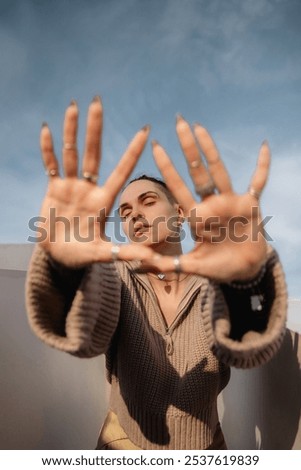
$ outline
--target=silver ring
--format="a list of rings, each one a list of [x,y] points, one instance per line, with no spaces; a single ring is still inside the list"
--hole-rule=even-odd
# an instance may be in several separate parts
[[[175,256],[173,259],[174,266],[175,268],[175,272],[179,274],[180,272],[181,274],[181,267],[180,258],[179,256]]]
[[[188,165],[192,168],[196,168],[200,167],[201,163],[199,160],[195,160],[193,161]]]
[[[82,176],[83,178],[84,179],[89,182],[92,183],[96,184],[98,179],[98,175],[96,174],[95,174],[88,172],[83,172]]]
[[[260,199],[261,193],[261,192],[257,190],[253,187],[249,187],[248,192],[250,195],[254,197],[258,200]]]
[[[112,261],[114,261],[118,260],[120,251],[120,247],[117,245],[113,245],[111,248],[111,253]]]
[[[49,169],[48,171],[48,168],[45,172],[45,174],[49,177],[54,177],[59,175],[58,170],[56,169]]]
[[[63,148],[65,150],[75,150],[77,149],[76,144],[72,143],[64,143]]]
[[[202,198],[204,198],[210,195],[214,194],[216,188],[212,180],[202,185],[196,185],[195,188],[196,193]]]

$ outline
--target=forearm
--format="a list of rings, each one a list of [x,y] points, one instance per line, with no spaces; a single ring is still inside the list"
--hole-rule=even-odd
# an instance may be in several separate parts
[[[94,356],[106,351],[118,323],[120,302],[120,282],[115,269],[112,265],[93,264],[82,270],[72,270],[64,267],[53,261],[41,248],[37,247],[32,258],[28,272],[26,286],[26,304],[29,322],[31,327],[37,336],[51,346],[65,351],[74,355],[86,357]]]
[[[247,288],[248,282],[244,288],[238,288],[225,283],[215,287],[215,298],[210,322],[206,322],[212,348],[218,358],[229,365],[243,368],[247,368],[261,365],[270,360],[280,348],[285,333],[287,308],[287,292],[284,274],[277,253],[269,248],[264,275],[256,284]]]

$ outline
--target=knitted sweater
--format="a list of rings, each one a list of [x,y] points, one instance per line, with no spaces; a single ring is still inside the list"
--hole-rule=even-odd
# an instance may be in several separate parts
[[[251,291],[235,289],[225,285],[219,285],[205,278],[194,275],[190,277],[173,323],[168,328],[160,310],[156,296],[146,275],[133,273],[133,263],[119,261],[111,264],[96,263],[83,270],[70,270],[54,263],[42,249],[37,247],[32,258],[27,277],[26,300],[29,322],[35,333],[49,345],[80,357],[90,357],[106,353],[107,377],[111,384],[111,394],[110,407],[117,415],[123,429],[134,444],[143,449],[207,449],[211,444],[218,421],[217,410],[217,396],[229,381],[230,366],[246,368],[260,365],[272,358],[280,346],[285,332],[287,297],[284,277],[276,252],[269,250],[266,272],[256,291],[264,294],[263,309],[260,313],[253,312],[250,306]]]

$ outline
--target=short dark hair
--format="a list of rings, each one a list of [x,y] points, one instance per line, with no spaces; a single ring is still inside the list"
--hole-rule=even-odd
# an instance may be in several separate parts
[[[142,180],[150,181],[156,184],[162,189],[170,203],[173,204],[177,203],[177,201],[171,192],[166,184],[162,179],[144,174],[141,175],[130,180],[123,189],[123,190],[131,184],[131,183]]]

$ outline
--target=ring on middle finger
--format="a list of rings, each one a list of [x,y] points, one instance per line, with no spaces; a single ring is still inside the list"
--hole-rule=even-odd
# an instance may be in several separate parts
[[[98,174],[94,174],[89,172],[83,172],[82,176],[83,178],[84,179],[89,182],[92,183],[96,184],[98,179]]]
[[[199,160],[192,160],[194,161],[190,162],[189,166],[192,168],[196,168],[200,167],[201,163]]]
[[[213,181],[211,180],[206,183],[202,185],[201,184],[195,185],[195,190],[198,195],[202,198],[204,198],[214,194],[216,187]]]
[[[63,149],[66,150],[76,150],[76,144],[72,143],[70,143],[66,142],[65,144],[64,142]]]

